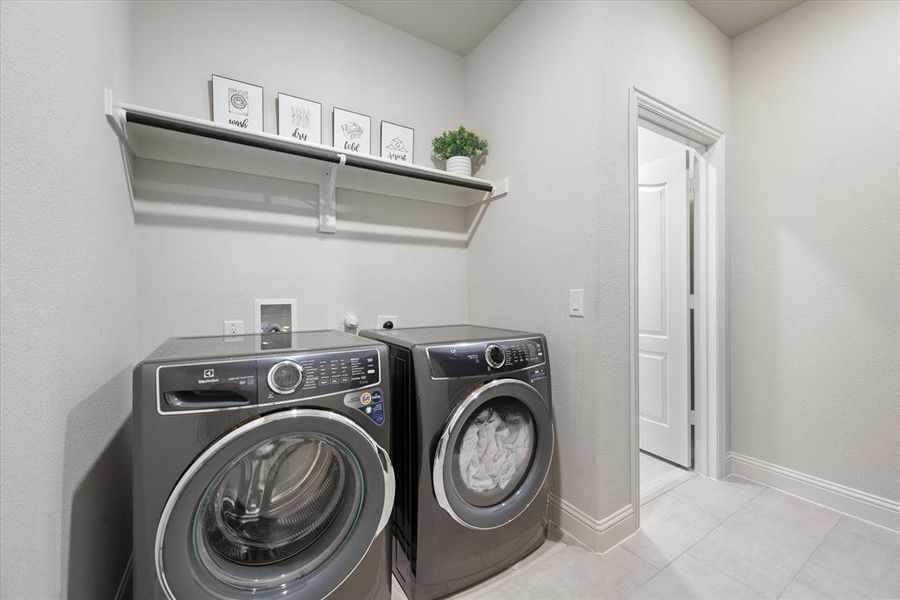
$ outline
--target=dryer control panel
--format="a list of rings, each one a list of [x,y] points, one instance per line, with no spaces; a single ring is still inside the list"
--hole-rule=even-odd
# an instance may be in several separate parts
[[[541,338],[527,338],[527,339],[486,342],[463,343],[432,346],[426,348],[432,379],[441,379],[480,376],[513,371],[544,364],[545,358],[543,344]]]
[[[381,380],[379,353],[374,347],[351,350],[282,355],[177,365],[164,365],[157,368],[158,410],[162,413],[192,412],[269,404],[339,394],[379,384]]]

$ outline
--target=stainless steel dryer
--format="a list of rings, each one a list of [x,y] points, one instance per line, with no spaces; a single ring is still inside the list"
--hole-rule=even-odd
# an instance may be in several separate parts
[[[172,338],[134,369],[134,582],[136,598],[192,600],[207,599],[254,599],[317,600],[321,598],[386,600],[390,598],[389,534],[386,529],[394,499],[394,474],[388,454],[391,416],[385,345],[338,332],[322,331],[226,337]]]
[[[393,571],[410,600],[439,598],[475,584],[507,568],[540,546],[546,535],[546,483],[554,448],[549,357],[544,335],[466,325],[455,326],[363,331],[361,335],[387,343],[390,347],[392,409],[394,414],[392,454],[397,468],[398,489],[393,519]]]

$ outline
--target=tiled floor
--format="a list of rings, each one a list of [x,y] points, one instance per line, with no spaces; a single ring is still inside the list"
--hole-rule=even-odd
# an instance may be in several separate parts
[[[558,540],[550,540],[528,559],[484,583],[455,596],[452,600],[597,600],[605,598],[665,599],[816,598],[900,598],[900,534],[862,522],[769,488],[735,477],[720,481],[695,477],[642,506],[642,529],[619,546],[601,556]],[[395,583],[395,599],[404,599]]]
[[[642,451],[640,455],[640,479],[641,501],[643,505],[650,501],[694,477],[695,473],[659,459]]]

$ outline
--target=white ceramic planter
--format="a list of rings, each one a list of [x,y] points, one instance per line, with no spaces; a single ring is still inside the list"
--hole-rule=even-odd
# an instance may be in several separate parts
[[[446,168],[447,172],[458,175],[468,176],[472,176],[472,162],[470,158],[462,156],[454,156],[446,160]]]

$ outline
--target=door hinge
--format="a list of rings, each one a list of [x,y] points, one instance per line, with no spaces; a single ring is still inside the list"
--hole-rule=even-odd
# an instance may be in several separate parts
[[[690,310],[694,310],[698,308],[698,302],[697,298],[695,294],[689,294],[688,303],[688,304]]]
[[[695,425],[696,423],[696,414],[694,409],[689,410],[689,421],[690,425]]]

